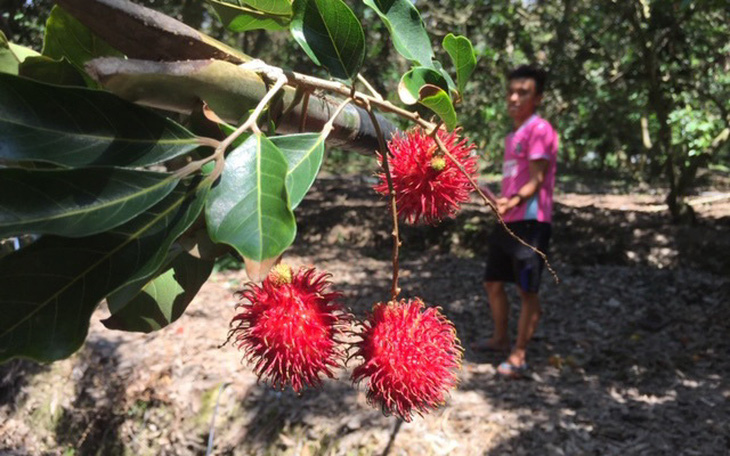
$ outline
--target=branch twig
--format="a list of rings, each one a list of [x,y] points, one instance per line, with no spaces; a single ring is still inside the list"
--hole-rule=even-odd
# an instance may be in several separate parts
[[[360,82],[369,90],[374,97],[380,101],[381,101],[385,100],[383,98],[377,91],[365,78],[362,74],[358,73],[357,77]]]
[[[260,135],[261,132],[257,124],[258,118],[274,95],[287,83],[287,78],[282,76],[278,78],[273,86],[261,100],[247,120],[232,133],[222,141],[218,143],[214,152],[211,156],[190,163],[176,171],[175,176],[184,177],[198,170],[211,161],[215,160],[215,167],[213,171],[206,179],[214,181],[222,173],[224,166],[224,154],[227,148],[244,132],[249,129]]]
[[[323,128],[321,133],[324,137],[325,140],[334,128],[334,123],[336,119],[342,111],[349,103],[354,100],[351,98],[347,98],[342,102],[340,103],[331,117],[328,121]]]

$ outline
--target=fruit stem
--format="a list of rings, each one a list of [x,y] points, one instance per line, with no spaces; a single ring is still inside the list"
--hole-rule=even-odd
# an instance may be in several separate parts
[[[391,301],[395,302],[401,290],[398,286],[399,266],[398,256],[401,243],[399,236],[399,230],[397,208],[396,195],[389,167],[388,158],[388,152],[382,132],[377,118],[373,112],[369,100],[365,99],[365,108],[373,123],[378,140],[379,150],[382,160],[381,165],[385,174],[390,196],[390,207],[393,223],[393,230],[391,234],[393,238],[392,259],[393,272],[392,273]]]

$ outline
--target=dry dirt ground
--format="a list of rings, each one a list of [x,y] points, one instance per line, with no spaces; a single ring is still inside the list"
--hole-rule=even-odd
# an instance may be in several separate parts
[[[443,408],[404,424],[366,405],[364,387],[354,388],[347,380],[349,370],[342,370],[319,391],[307,391],[299,397],[290,391],[277,392],[259,383],[232,346],[218,348],[225,338],[236,300],[233,295],[246,278],[241,271],[224,271],[212,277],[181,319],[163,331],[147,335],[107,331],[98,321],[106,315],[103,307],[93,317],[88,340],[82,350],[68,360],[44,366],[18,360],[0,367],[0,455],[33,455],[200,455],[212,439],[212,454],[313,455],[713,455],[730,454],[730,199],[695,204],[700,222],[694,227],[668,225],[659,195],[620,194],[566,185],[558,199],[551,259],[562,281],[557,285],[546,276],[543,289],[544,318],[530,351],[531,371],[529,378],[512,382],[494,375],[502,356],[472,352],[468,343],[488,335],[490,319],[481,284],[485,237],[495,220],[480,204],[468,204],[457,219],[432,228],[403,227],[402,282],[403,296],[421,296],[429,305],[440,305],[455,324],[466,350],[459,385]],[[333,280],[351,311],[360,316],[388,294],[390,243],[386,205],[369,191],[367,179],[321,178],[298,211],[299,235],[286,260],[295,265],[313,264],[334,274]],[[516,295],[512,289],[513,315],[517,313]]]

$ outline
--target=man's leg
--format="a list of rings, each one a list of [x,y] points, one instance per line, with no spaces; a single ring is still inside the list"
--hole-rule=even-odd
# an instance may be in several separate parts
[[[515,366],[520,366],[524,364],[526,360],[526,352],[527,346],[533,335],[537,327],[541,313],[541,309],[538,294],[531,292],[520,291],[522,302],[522,306],[518,323],[518,330],[516,343],[508,359],[509,363]]]
[[[491,281],[484,282],[484,287],[487,293],[494,323],[494,331],[491,337],[486,343],[487,347],[491,349],[502,349],[507,350],[509,346],[508,321],[509,311],[509,305],[503,282]]]

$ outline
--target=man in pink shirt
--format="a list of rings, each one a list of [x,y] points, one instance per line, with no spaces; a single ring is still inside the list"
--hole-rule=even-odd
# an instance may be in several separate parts
[[[506,137],[501,197],[496,200],[497,208],[510,230],[526,242],[543,252],[547,252],[551,231],[552,209],[558,146],[558,136],[550,123],[538,116],[535,112],[541,101],[545,82],[545,72],[529,66],[520,66],[508,75],[507,107],[509,115],[513,119],[514,131]],[[500,374],[511,377],[521,376],[527,368],[526,357],[526,348],[537,326],[541,313],[538,292],[544,261],[532,250],[513,239],[502,227],[498,226],[490,237],[484,284],[487,293],[495,327],[491,338],[480,344],[476,344],[475,348],[505,351],[510,349],[508,326],[509,305],[505,291],[505,282],[517,283],[522,302],[516,342],[506,360],[497,368]]]

